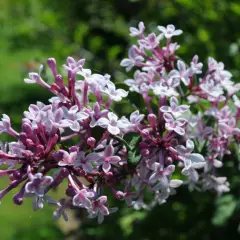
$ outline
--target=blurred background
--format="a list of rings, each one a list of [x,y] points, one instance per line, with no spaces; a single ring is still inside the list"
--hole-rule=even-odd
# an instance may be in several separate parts
[[[22,82],[28,72],[37,71],[41,63],[45,65],[47,57],[55,57],[60,67],[68,55],[77,58],[86,58],[86,66],[97,72],[110,74],[115,82],[122,82],[127,76],[123,68],[119,66],[120,60],[127,56],[127,48],[133,41],[129,36],[129,27],[137,25],[139,21],[144,21],[148,31],[155,30],[157,25],[175,24],[178,29],[183,29],[184,34],[176,38],[181,47],[177,54],[187,62],[192,59],[193,55],[198,54],[202,62],[206,63],[207,57],[211,56],[225,63],[226,68],[232,72],[236,82],[240,81],[240,0],[234,0],[126,0],[71,0],[67,1],[55,0],[0,0],[0,114],[5,113],[12,117],[14,126],[18,129],[22,113],[30,104],[39,101],[47,102],[49,93],[37,86],[27,85]],[[52,222],[52,209],[47,206],[41,211],[33,212],[30,200],[24,202],[23,207],[15,206],[11,199],[14,191],[3,199],[0,208],[0,240],[22,240],[69,239],[94,240],[111,239],[144,240],[167,239],[179,240],[192,239],[198,240],[227,239],[240,239],[240,174],[235,155],[227,159],[222,175],[228,175],[231,186],[231,193],[226,194],[219,198],[213,193],[190,193],[184,187],[180,188],[177,195],[170,198],[167,203],[149,212],[129,209],[122,202],[117,203],[112,200],[111,206],[118,206],[120,210],[106,219],[102,225],[98,225],[94,220],[87,220],[84,211],[77,211],[69,212],[69,223]],[[0,189],[4,188],[9,180],[0,178]],[[65,190],[60,189],[54,194],[54,198],[60,198]]]

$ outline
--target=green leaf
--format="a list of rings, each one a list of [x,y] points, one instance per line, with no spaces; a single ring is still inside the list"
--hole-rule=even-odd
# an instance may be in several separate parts
[[[136,149],[135,151],[129,151],[128,154],[128,164],[130,168],[133,167],[135,167],[140,162],[141,158],[141,156],[137,154],[137,153]]]
[[[236,208],[237,203],[235,199],[234,199],[232,195],[228,194],[219,198],[216,203],[216,211],[212,219],[212,223],[215,225],[220,226],[224,225],[231,216]]]
[[[143,98],[139,93],[133,92],[129,92],[128,95],[128,99],[132,105],[133,105],[138,109],[139,109],[140,112],[143,112],[145,108],[145,104]]]
[[[124,139],[128,144],[130,148],[130,150],[128,152],[128,164],[130,168],[133,167],[134,167],[140,162],[141,158],[139,148],[139,142],[141,141],[141,137],[136,133],[129,133],[124,136]]]

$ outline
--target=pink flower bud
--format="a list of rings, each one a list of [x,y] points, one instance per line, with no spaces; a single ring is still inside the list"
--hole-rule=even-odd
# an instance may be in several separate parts
[[[92,148],[94,148],[95,147],[96,139],[92,137],[89,137],[87,140],[87,144]]]
[[[156,115],[151,113],[151,114],[148,115],[148,121],[150,122],[151,126],[156,126],[157,124],[157,119]]]
[[[167,164],[172,164],[173,161],[171,157],[167,157],[166,165]]]
[[[124,197],[124,193],[121,191],[115,191],[114,189],[113,193],[116,198],[120,200],[122,200]]]

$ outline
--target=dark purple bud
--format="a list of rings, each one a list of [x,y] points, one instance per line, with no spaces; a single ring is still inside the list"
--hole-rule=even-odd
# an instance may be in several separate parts
[[[64,178],[68,177],[69,173],[68,169],[64,168],[62,168],[62,174],[63,178]]]
[[[141,155],[145,157],[149,156],[150,152],[148,149],[142,149],[141,151]]]
[[[70,148],[69,146],[69,152],[78,152],[79,151],[79,147],[75,146],[71,146]]]
[[[77,194],[76,190],[72,187],[68,187],[66,190],[66,195],[70,197],[72,197],[76,195]]]
[[[148,148],[149,146],[147,143],[143,142],[142,142],[138,145],[140,145],[140,148]]]
[[[20,193],[15,194],[13,198],[14,203],[17,205],[21,205],[23,202],[23,198],[22,194],[23,196],[22,192],[18,192]]]
[[[12,174],[14,179],[18,180],[22,178],[22,175],[20,171],[18,170],[16,171]]]
[[[87,144],[92,148],[94,148],[95,147],[96,139],[92,137],[89,137],[87,140]]]

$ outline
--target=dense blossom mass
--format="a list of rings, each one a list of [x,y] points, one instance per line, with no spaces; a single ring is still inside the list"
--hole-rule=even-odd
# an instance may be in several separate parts
[[[162,204],[183,184],[188,186],[190,190],[214,190],[219,194],[229,191],[229,184],[226,177],[218,175],[217,169],[223,166],[223,157],[231,152],[231,145],[240,143],[240,130],[238,126],[240,115],[240,101],[236,95],[240,88],[240,84],[236,84],[231,80],[232,74],[224,69],[224,64],[210,57],[206,70],[196,54],[190,63],[185,63],[175,54],[180,45],[172,39],[183,33],[172,25],[158,27],[155,33],[146,34],[144,24],[140,21],[138,28],[130,27],[130,35],[138,40],[129,50],[128,57],[121,61],[121,66],[125,67],[126,71],[135,70],[133,77],[124,81],[129,91],[116,87],[109,75],[96,74],[84,68],[85,59],[75,60],[70,56],[63,67],[66,72],[66,76],[60,74],[54,58],[49,58],[47,62],[55,80],[50,84],[43,80],[41,76],[42,66],[39,73],[29,73],[29,77],[23,81],[29,84],[38,84],[50,91],[54,95],[47,104],[38,102],[29,106],[28,110],[24,112],[20,131],[13,129],[8,115],[4,114],[0,122],[0,134],[10,134],[16,141],[1,143],[0,162],[3,166],[0,175],[9,177],[10,184],[0,192],[0,200],[13,189],[20,186],[19,191],[13,198],[15,204],[21,205],[25,197],[32,197],[34,210],[42,209],[46,203],[56,207],[53,215],[56,220],[61,216],[67,221],[67,208],[85,208],[90,218],[97,217],[100,224],[105,217],[118,209],[109,205],[107,193],[111,193],[116,199],[126,201],[127,206],[137,209],[151,209],[157,204]],[[145,105],[126,116],[118,116],[113,110],[113,103],[127,99],[131,104],[132,91],[142,98]],[[57,187],[64,182],[68,183],[65,196],[56,201],[49,196],[49,191]]]

